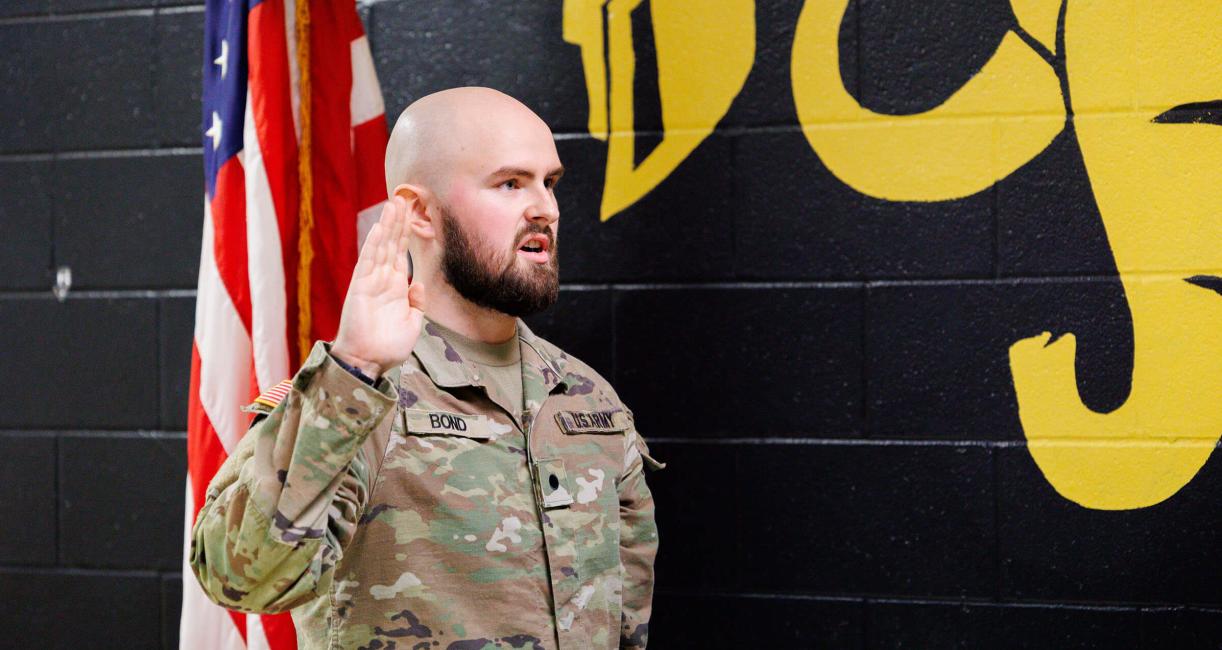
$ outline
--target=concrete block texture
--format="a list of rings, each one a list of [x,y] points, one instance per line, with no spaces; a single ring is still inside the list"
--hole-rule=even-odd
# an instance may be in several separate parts
[[[53,217],[51,201],[55,175],[53,162],[49,160],[0,162],[0,286],[7,290],[24,289],[47,289],[52,285]]]
[[[175,570],[181,566],[183,509],[186,472],[186,444],[182,437],[99,434],[64,435],[59,441],[59,555],[61,564],[77,567]]]
[[[606,144],[588,137],[559,141],[556,148],[567,171],[556,191],[561,213],[561,238],[562,281],[571,282],[713,281],[732,278],[736,267],[734,213],[735,178],[730,140],[715,136],[705,141],[689,158],[690,165],[676,171],[663,187],[608,221],[600,221],[599,198],[605,175]]]
[[[0,371],[0,385],[6,406],[3,424],[5,428],[80,429],[157,428],[157,393],[156,303],[148,300],[72,298],[61,304],[49,296],[36,298],[0,300],[0,338],[3,342],[5,363]],[[71,398],[71,408],[63,408],[60,400]]]
[[[194,288],[198,278],[199,251],[202,234],[201,157],[196,154],[89,157],[56,161],[57,184],[55,204],[57,264],[72,267],[74,288]]]
[[[0,563],[7,565],[53,565],[56,561],[57,512],[56,459],[56,439],[50,435],[11,433],[0,433],[0,475],[7,477],[8,492],[6,498],[0,501],[0,515],[7,521],[16,522],[4,536],[0,536]]]
[[[6,127],[0,130],[0,152],[47,151],[54,149],[58,131],[63,128],[65,103],[57,73],[58,56],[55,47],[56,34],[52,23],[0,23],[0,114]]]
[[[616,295],[616,349],[618,389],[626,402],[638,415],[641,431],[647,435],[667,437],[763,436],[800,437],[845,437],[860,433],[862,425],[862,291],[853,287],[782,289],[715,288],[711,289],[662,288],[618,291]]]
[[[1215,648],[1222,644],[1222,564],[1215,513],[1222,482],[1217,455],[1222,316],[1216,171],[1220,164],[1216,41],[1222,17],[1203,3],[1036,3],[1001,0],[768,0],[510,3],[360,1],[390,124],[409,102],[447,86],[488,85],[520,98],[551,126],[566,174],[559,185],[561,288],[558,304],[526,322],[612,381],[664,469],[650,474],[661,538],[651,648]],[[201,97],[203,4],[197,0],[20,0],[0,5],[0,470],[10,491],[0,502],[0,596],[6,647],[177,647],[188,395],[202,226]],[[1036,461],[1040,446],[1083,447],[1085,460]],[[74,289],[62,303],[50,295],[57,265],[72,268]],[[1183,478],[1157,499],[1122,499],[1171,474]],[[1201,452],[1190,462],[1157,463],[1187,447]],[[1124,449],[1151,450],[1126,466]]]
[[[662,593],[657,595],[655,608],[663,612],[697,612],[706,623],[702,625],[685,624],[679,617],[660,617],[651,625],[650,644],[660,648],[695,647],[722,650],[749,647],[793,648],[860,648],[862,641],[862,608],[860,604],[847,599],[841,600],[803,598]]]
[[[5,643],[17,648],[156,648],[161,647],[160,622],[159,577],[152,572],[40,571],[7,569],[0,570],[0,592],[11,606],[3,608],[0,619],[6,630]]]
[[[916,647],[1018,649],[1036,647],[1087,649],[1100,648],[1132,649],[1166,647],[1147,644],[1140,634],[1140,614],[1136,609],[1117,607],[1096,608],[1064,606],[1059,607],[1039,606],[1006,607],[986,604],[871,602],[866,607],[866,648],[873,650]]]
[[[69,20],[47,23],[51,48],[65,48],[73,54],[69,57],[55,56],[57,81],[60,86],[55,98],[63,113],[55,129],[55,146],[61,150],[117,149],[154,145],[153,74],[155,58],[154,37],[154,20],[152,15],[118,15],[89,20]]]

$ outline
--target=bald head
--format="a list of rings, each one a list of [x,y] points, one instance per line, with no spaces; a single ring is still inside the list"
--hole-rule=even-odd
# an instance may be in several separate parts
[[[437,194],[444,195],[451,175],[456,171],[471,167],[507,137],[544,137],[551,141],[551,130],[536,114],[518,100],[494,89],[479,87],[460,87],[437,92],[416,100],[401,113],[390,136],[385,159],[385,167],[388,196],[393,195],[396,187],[404,183],[424,187]]]

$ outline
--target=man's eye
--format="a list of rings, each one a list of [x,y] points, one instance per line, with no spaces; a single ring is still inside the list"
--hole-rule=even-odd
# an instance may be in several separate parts
[[[516,179],[510,179],[501,183],[501,187],[508,189],[517,189],[518,183]]]

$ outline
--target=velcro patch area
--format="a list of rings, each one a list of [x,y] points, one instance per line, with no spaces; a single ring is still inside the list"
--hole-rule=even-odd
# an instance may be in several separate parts
[[[280,402],[284,400],[291,391],[292,383],[292,379],[285,379],[262,393],[254,399],[252,405],[256,404],[264,406],[270,409],[274,409]]]
[[[573,503],[574,499],[572,490],[563,460],[558,458],[536,460],[536,484],[540,501],[544,508],[553,508],[566,506]]]

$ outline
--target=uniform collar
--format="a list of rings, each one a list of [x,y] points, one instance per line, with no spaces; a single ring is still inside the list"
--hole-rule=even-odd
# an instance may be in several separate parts
[[[555,355],[551,354],[554,347],[548,344],[529,329],[519,317],[517,323],[519,338],[525,345],[523,349],[523,364],[534,362],[542,376],[545,390],[550,393],[555,386],[560,385],[567,391],[575,382],[566,371],[568,358],[562,353]]]
[[[444,387],[483,386],[476,364],[462,357],[442,336],[440,329],[425,317],[422,331],[412,352],[435,385]],[[516,321],[518,339],[525,344],[522,348],[522,363],[537,366],[548,392],[558,384],[563,384],[567,390],[571,383],[564,370],[567,360],[563,354],[554,355],[544,341],[530,330],[519,317]]]

